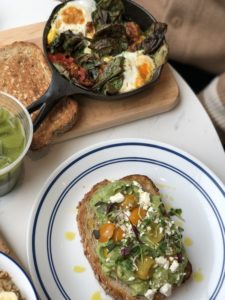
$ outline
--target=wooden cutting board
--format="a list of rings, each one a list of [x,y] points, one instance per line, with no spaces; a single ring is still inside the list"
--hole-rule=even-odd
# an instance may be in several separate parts
[[[79,103],[79,117],[77,122],[73,129],[59,137],[57,137],[57,141],[62,141],[111,127],[158,114],[168,111],[175,107],[179,100],[179,91],[177,83],[167,63],[163,69],[162,73],[159,80],[155,86],[137,95],[117,101],[100,101],[78,96],[77,99]],[[20,27],[0,32],[0,47],[15,41],[31,41],[42,47],[42,34],[44,26],[44,23],[36,23],[38,24],[29,25],[24,27]]]

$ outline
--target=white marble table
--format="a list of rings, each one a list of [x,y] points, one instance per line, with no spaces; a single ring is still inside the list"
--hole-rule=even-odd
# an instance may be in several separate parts
[[[0,229],[7,239],[21,260],[24,266],[28,268],[27,249],[27,232],[29,225],[29,218],[31,214],[34,203],[41,188],[53,170],[62,162],[72,154],[90,145],[103,141],[120,138],[142,138],[158,140],[178,147],[188,152],[200,160],[205,164],[225,183],[225,156],[224,151],[216,132],[208,116],[196,97],[189,87],[179,75],[174,70],[174,73],[180,89],[180,102],[178,106],[169,112],[105,130],[65,142],[53,145],[48,151],[44,151],[40,153],[31,153],[25,158],[24,174],[16,188],[9,194],[0,199]],[[50,0],[31,0],[9,1],[3,0],[0,4],[0,30],[2,30],[46,20],[52,9],[58,2]]]

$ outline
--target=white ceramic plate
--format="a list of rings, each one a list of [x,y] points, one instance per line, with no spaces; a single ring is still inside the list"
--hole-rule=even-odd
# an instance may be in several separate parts
[[[0,270],[5,271],[9,274],[12,279],[12,280],[19,289],[22,295],[25,299],[34,300],[38,300],[38,298],[34,287],[31,281],[23,269],[11,258],[7,255],[2,252],[0,252]]]
[[[116,140],[96,145],[75,154],[59,166],[46,183],[41,192],[34,208],[28,239],[28,253],[30,270],[42,299],[62,299],[83,300],[112,299],[106,296],[96,280],[89,264],[84,255],[75,219],[77,205],[87,191],[96,183],[106,178],[112,180],[131,174],[143,174],[152,178],[159,188],[166,203],[174,207],[182,208],[185,221],[183,224],[185,244],[189,245],[187,251],[193,266],[193,278],[187,283],[177,290],[170,299],[177,300],[188,300],[192,299],[205,300],[224,300],[225,290],[225,188],[218,178],[205,166],[192,156],[174,147],[154,141],[137,139],[128,139],[124,140]]]

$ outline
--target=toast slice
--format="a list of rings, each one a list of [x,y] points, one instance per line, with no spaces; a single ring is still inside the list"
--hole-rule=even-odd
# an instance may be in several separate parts
[[[94,185],[91,189],[78,204],[77,222],[83,246],[84,252],[92,268],[97,279],[104,289],[113,299],[120,300],[133,300],[137,299],[146,300],[161,300],[170,295],[172,291],[186,281],[190,276],[192,272],[192,267],[186,255],[183,245],[170,253],[163,255],[159,250],[163,245],[167,239],[172,240],[167,229],[173,230],[179,235],[180,230],[170,218],[160,198],[159,190],[155,185],[150,178],[142,175],[129,175],[117,181],[112,182],[105,180]],[[162,231],[156,231],[157,225],[154,218],[154,213],[158,208],[159,215],[157,212],[157,218],[166,220],[170,225],[162,226]],[[151,239],[151,230],[153,230],[152,240],[149,243],[146,237],[146,230],[150,232],[150,239]],[[121,217],[121,211],[129,216],[125,221]],[[179,280],[168,280],[168,274],[174,278],[180,276]],[[138,255],[138,247],[143,249],[142,254]],[[139,212],[135,217],[134,211],[138,208]],[[165,275],[161,277],[156,275],[161,273]],[[143,230],[141,226],[145,223]],[[180,234],[180,244],[182,237]],[[123,234],[118,228],[122,229]],[[148,221],[152,219],[155,222]],[[113,234],[110,227],[113,228]],[[154,252],[154,248],[158,250]],[[125,266],[123,270],[121,266]]]
[[[36,44],[28,42],[24,42],[15,42],[0,48],[0,67],[1,71],[0,82],[0,90],[11,94],[23,103],[24,106],[27,106],[44,94],[50,84],[51,78],[51,71],[41,49]],[[35,133],[32,141],[31,149],[39,149],[50,143],[56,136],[69,130],[75,123],[77,119],[78,109],[78,104],[74,100],[65,98],[56,105],[40,127]]]

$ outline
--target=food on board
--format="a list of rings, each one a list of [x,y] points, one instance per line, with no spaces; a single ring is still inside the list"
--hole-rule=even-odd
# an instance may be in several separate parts
[[[122,0],[107,0],[103,1],[95,0],[79,0],[77,1],[66,1],[64,5],[53,15],[48,33],[46,37],[46,42],[48,57],[61,74],[75,84],[101,94],[112,95],[129,92],[139,88],[150,82],[158,68],[166,62],[168,51],[168,47],[165,40],[166,24],[154,21],[148,30],[142,30],[139,25],[125,16],[124,11],[124,5]]]

